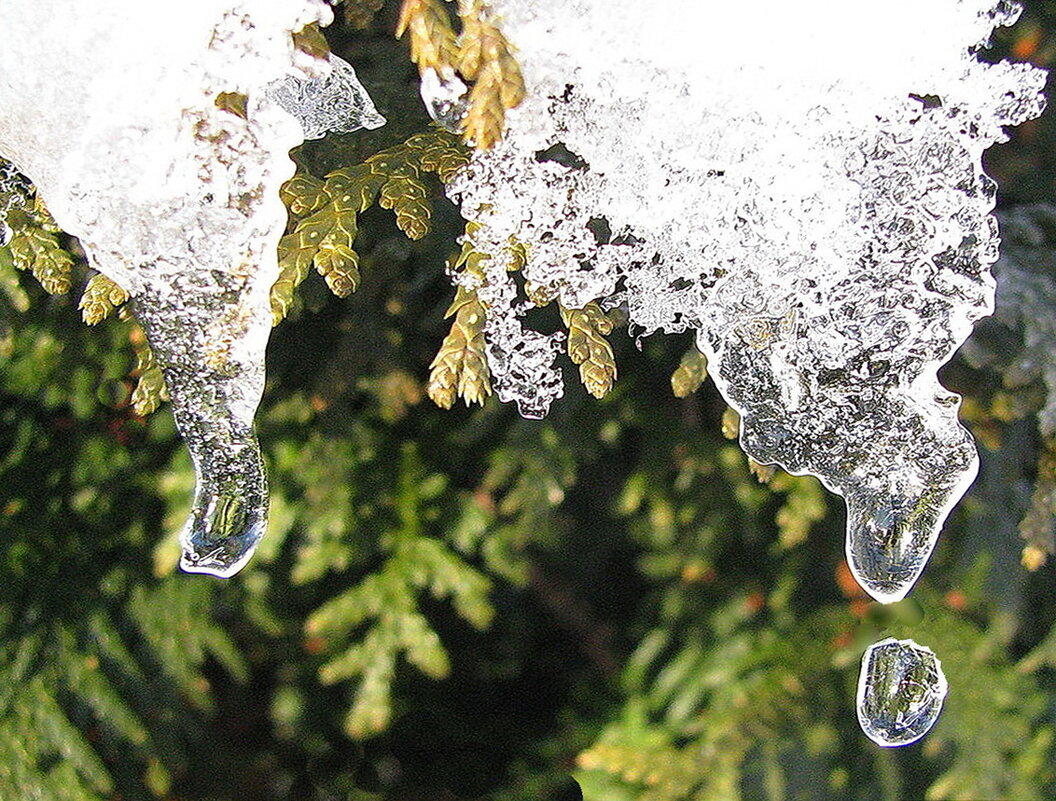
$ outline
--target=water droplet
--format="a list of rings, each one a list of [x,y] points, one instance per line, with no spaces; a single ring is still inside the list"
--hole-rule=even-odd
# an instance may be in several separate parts
[[[948,687],[940,662],[930,649],[911,640],[887,638],[870,646],[863,656],[857,691],[857,716],[863,732],[877,744],[887,747],[902,746],[916,741],[929,731],[938,718]]]
[[[207,468],[197,470],[197,486],[192,511],[181,535],[182,554],[179,566],[186,572],[205,573],[224,578],[234,575],[249,561],[265,531],[267,523],[267,485],[260,454],[254,442],[247,445],[239,460],[242,471],[236,474],[226,473],[216,476]]]

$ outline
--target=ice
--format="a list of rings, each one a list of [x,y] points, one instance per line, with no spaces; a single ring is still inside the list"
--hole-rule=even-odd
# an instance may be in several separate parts
[[[317,139],[329,132],[348,133],[365,128],[372,129],[385,125],[385,118],[378,113],[366,90],[359,81],[353,67],[346,61],[330,52],[327,58],[331,70],[322,78],[304,78],[288,75],[268,85],[266,91],[268,97],[297,119],[303,130],[305,139]]]
[[[267,526],[267,484],[251,422],[263,388],[265,347],[271,324],[268,292],[278,273],[276,247],[287,220],[277,189],[294,171],[287,152],[304,138],[293,118],[265,97],[265,86],[312,61],[294,49],[290,33],[312,22],[328,24],[333,14],[322,0],[194,0],[163,8],[136,0],[8,0],[0,6],[0,152],[34,183],[60,227],[80,239],[91,265],[127,289],[167,380],[176,423],[192,454],[198,480],[193,509],[182,535],[184,570],[228,577],[245,564]],[[245,116],[216,107],[217,96],[232,92],[248,97]],[[165,29],[164,37],[143,37],[142,30]]]
[[[902,640],[887,638],[868,647],[863,656],[857,691],[857,716],[863,732],[880,746],[890,747],[907,745],[923,737],[936,722],[949,687],[936,655],[927,647],[919,645],[910,639]]]
[[[9,242],[13,232],[7,222],[8,215],[11,211],[24,208],[30,193],[30,185],[10,162],[0,159],[0,246],[5,246]]]
[[[870,3],[848,16],[822,0],[771,4],[753,20],[752,45],[708,34],[729,13],[726,3],[665,0],[644,6],[630,0],[494,0],[492,8],[518,53],[528,90],[524,104],[508,113],[508,136],[490,151],[478,153],[449,187],[485,253],[519,242],[529,255],[522,277],[533,298],[554,298],[569,309],[597,299],[607,308],[624,304],[635,332],[695,330],[716,385],[742,418],[741,444],[754,460],[817,476],[848,503],[847,555],[857,580],[878,601],[902,599],[921,573],[947,515],[975,476],[978,458],[970,436],[957,420],[959,398],[941,388],[935,373],[993,306],[994,284],[989,268],[998,255],[993,183],[981,170],[985,147],[1006,138],[1003,129],[1041,113],[1045,73],[1028,65],[981,63],[975,55],[997,24],[1010,24],[1018,12],[1011,3],[982,0]],[[506,354],[523,347],[524,294],[508,291],[486,308],[504,323],[486,328],[491,371],[501,377]],[[485,263],[485,282],[513,287],[501,259]],[[512,381],[501,395],[539,409],[531,384],[523,397]],[[552,396],[557,372],[539,359],[533,362]],[[611,236],[595,237],[596,222],[603,220]]]
[[[461,129],[461,122],[467,110],[468,104],[468,88],[454,72],[450,70],[443,76],[431,67],[422,72],[420,84],[420,93],[426,109],[432,119],[447,131],[458,134]]]

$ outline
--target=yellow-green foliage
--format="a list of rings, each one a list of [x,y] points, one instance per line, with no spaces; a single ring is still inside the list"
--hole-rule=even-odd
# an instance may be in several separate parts
[[[687,397],[698,390],[707,377],[707,358],[693,345],[683,354],[678,367],[671,376],[671,385],[674,396],[681,398]]]
[[[612,332],[613,324],[596,302],[590,302],[581,309],[560,308],[561,317],[568,329],[567,351],[573,363],[579,366],[581,382],[590,394],[600,399],[609,393],[617,376],[617,370],[612,349],[605,337]]]
[[[442,75],[453,74],[456,70],[471,84],[468,107],[462,123],[463,138],[466,143],[482,149],[490,148],[500,139],[504,131],[506,111],[515,107],[523,100],[525,89],[522,75],[511,46],[499,28],[487,15],[480,0],[458,0],[458,15],[463,29],[456,38],[449,15],[442,0],[404,0],[396,31],[398,39],[408,32],[412,59],[422,72],[433,70]]]
[[[82,294],[79,304],[84,322],[89,325],[94,325],[107,318],[109,314],[128,300],[128,293],[121,286],[111,279],[101,273],[93,276],[88,282]]]
[[[330,53],[329,45],[318,24],[313,22],[304,26],[300,31],[296,31],[291,34],[295,48],[316,58],[325,59]]]
[[[35,198],[32,208],[9,211],[7,222],[14,233],[8,246],[12,255],[14,264],[18,269],[31,272],[48,294],[64,294],[70,290],[73,258],[60,244],[58,236],[60,230],[39,198]]]
[[[136,414],[143,416],[151,414],[164,401],[169,399],[161,368],[157,363],[145,335],[140,327],[136,326],[132,330],[129,337],[136,359],[136,366],[133,372],[136,382],[131,398],[131,403]]]
[[[469,97],[469,107],[463,123],[463,134],[466,142],[483,149],[489,148],[499,141],[504,131],[506,110],[516,107],[523,100],[525,89],[522,74],[513,53],[513,49],[500,30],[484,13],[481,0],[459,0],[459,13],[463,27],[460,43],[458,70],[472,85]]]
[[[431,371],[427,389],[428,396],[439,406],[446,409],[452,408],[456,397],[461,397],[467,405],[474,403],[482,404],[491,393],[490,374],[485,355],[484,327],[485,311],[475,291],[458,286],[455,298],[444,317],[454,317],[451,327],[430,367]]]
[[[358,228],[357,215],[375,203],[395,213],[397,226],[411,239],[421,239],[429,230],[432,210],[424,174],[435,173],[445,182],[467,162],[467,154],[454,135],[438,130],[414,136],[403,143],[374,155],[361,164],[332,172],[322,181],[301,173],[284,186],[282,196],[293,218],[291,232],[282,238],[279,245],[280,276],[272,291],[272,310],[276,323],[285,316],[292,301],[294,291],[313,265],[336,295],[345,297],[355,291],[360,280],[359,257],[354,248]]]

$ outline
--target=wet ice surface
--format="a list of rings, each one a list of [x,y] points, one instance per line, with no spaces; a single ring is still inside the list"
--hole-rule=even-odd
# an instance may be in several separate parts
[[[8,0],[0,9],[6,44],[0,51],[0,155],[10,157],[33,182],[60,226],[80,239],[92,266],[127,289],[167,381],[176,423],[192,454],[197,480],[193,509],[182,535],[183,569],[226,577],[243,567],[266,528],[268,495],[263,463],[251,425],[264,382],[264,353],[271,324],[269,290],[278,274],[276,247],[287,220],[277,189],[294,171],[287,152],[304,138],[293,118],[265,97],[265,86],[301,64],[305,56],[294,50],[290,32],[312,22],[329,23],[333,14],[321,0],[187,0],[165,21],[166,37],[147,41],[139,32],[158,23],[158,10],[137,0],[86,0],[72,5],[58,0]],[[226,91],[248,96],[246,118],[217,108],[214,99]]]
[[[185,571],[207,573],[223,577],[231,576],[247,562],[266,529],[268,492],[264,465],[251,423],[264,385],[264,362],[239,347],[241,338],[267,339],[267,332],[249,328],[269,325],[236,293],[217,286],[207,278],[192,274],[173,277],[173,295],[148,288],[133,300],[133,311],[144,327],[169,388],[178,429],[190,451],[197,476],[192,512],[181,534],[182,555],[180,565]]]
[[[994,284],[988,268],[998,255],[993,183],[981,170],[983,149],[1006,138],[1002,128],[1040,114],[1044,73],[1027,65],[983,64],[974,55],[996,24],[1010,24],[1019,12],[1008,3],[981,0],[875,3],[852,21],[820,0],[777,5],[758,24],[750,51],[705,34],[727,12],[725,4],[658,2],[645,10],[629,0],[496,0],[493,5],[518,53],[528,87],[528,99],[508,116],[509,134],[494,150],[477,155],[449,188],[466,218],[480,223],[473,236],[484,252],[498,253],[512,240],[524,244],[530,258],[521,275],[533,292],[576,309],[593,300],[627,307],[634,334],[693,329],[720,391],[742,417],[742,446],[755,460],[818,477],[848,502],[847,555],[855,575],[874,598],[888,603],[905,597],[927,561],[945,517],[976,475],[974,442],[957,421],[958,398],[940,387],[935,374],[979,319],[992,311]],[[489,364],[502,398],[537,416],[562,392],[553,356],[521,331],[526,304],[499,258],[487,262],[484,276],[455,276],[496,294],[487,305]],[[587,226],[600,218],[613,234],[603,242]],[[813,58],[812,42],[827,56]]]
[[[876,743],[886,747],[907,745],[919,739],[930,730],[938,718],[948,687],[940,662],[929,648],[919,645],[910,639],[902,640],[888,638],[870,646],[863,656],[857,691],[857,716],[863,732]]]
[[[303,130],[305,139],[317,139],[329,132],[348,133],[363,129],[375,129],[385,124],[385,119],[377,111],[366,90],[359,81],[353,67],[346,61],[330,52],[328,59],[331,70],[322,78],[301,78],[289,75],[268,85],[266,92],[268,97],[297,119]]]

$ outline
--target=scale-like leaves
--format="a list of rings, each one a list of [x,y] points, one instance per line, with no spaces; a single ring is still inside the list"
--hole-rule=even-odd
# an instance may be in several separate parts
[[[590,394],[600,399],[609,393],[617,376],[617,370],[612,349],[605,337],[613,331],[613,324],[596,302],[589,302],[581,309],[570,309],[560,306],[561,317],[568,329],[567,351],[572,361],[579,366],[581,382]]]
[[[401,144],[377,153],[362,164],[333,171],[322,181],[301,172],[284,185],[281,193],[293,219],[292,230],[281,239],[279,245],[280,276],[272,290],[271,304],[275,323],[284,318],[292,303],[295,290],[313,266],[336,295],[343,298],[355,291],[360,281],[359,256],[355,249],[358,226],[357,215],[375,203],[395,213],[397,226],[413,241],[428,234],[432,212],[429,189],[423,181],[424,173],[436,173],[444,181],[468,161],[465,150],[451,134],[438,130],[425,134],[419,134]]]
[[[109,314],[128,300],[128,293],[118,284],[108,277],[100,273],[93,276],[88,282],[82,294],[79,304],[84,322],[88,325],[94,325],[107,318]]]
[[[486,319],[484,308],[477,297],[476,292],[459,286],[455,298],[444,317],[454,317],[451,327],[430,367],[431,371],[427,387],[427,394],[439,407],[450,409],[458,396],[468,405],[474,403],[482,404],[491,393],[490,374],[485,355],[484,324]]]

